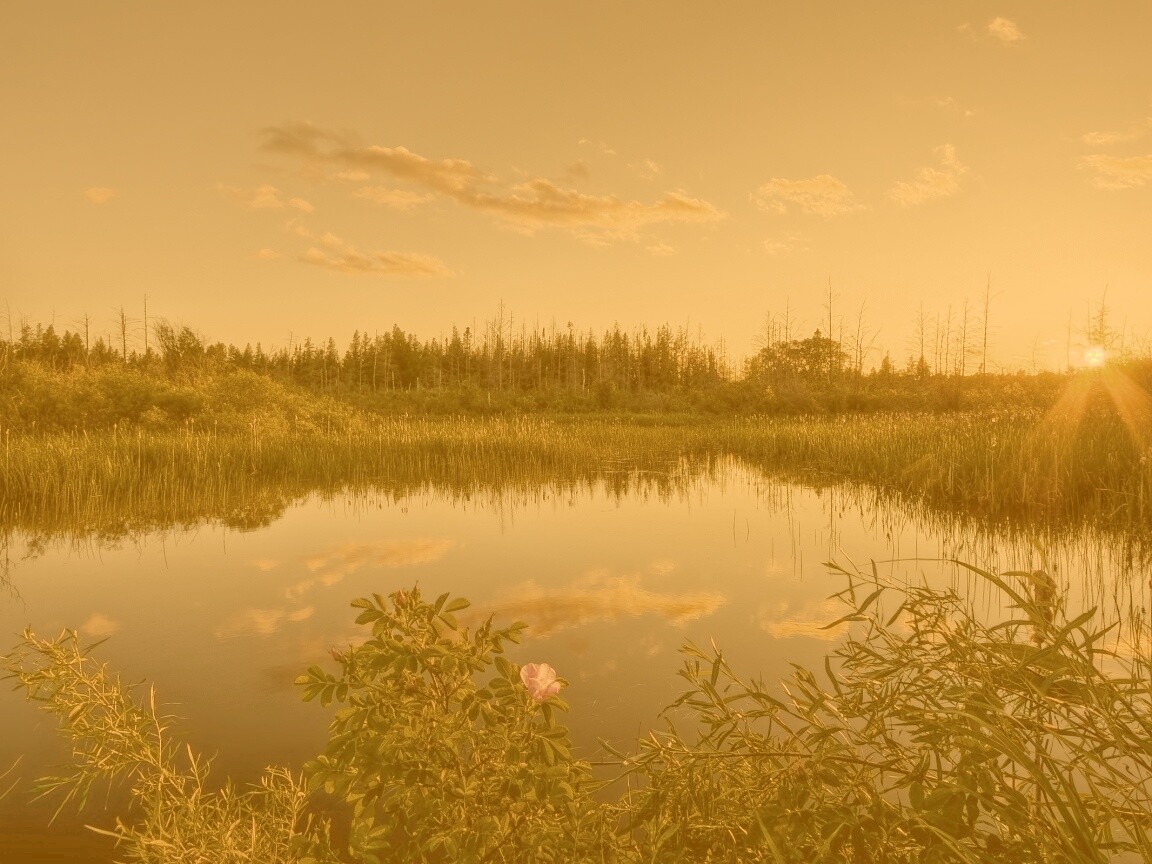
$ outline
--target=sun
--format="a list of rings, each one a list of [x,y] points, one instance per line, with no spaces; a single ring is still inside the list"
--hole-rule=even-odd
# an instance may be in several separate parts
[[[1084,365],[1090,368],[1099,368],[1103,366],[1107,359],[1107,355],[1105,350],[1102,346],[1094,345],[1090,345],[1085,349],[1083,357]]]
[[[1079,425],[1093,402],[1093,394],[1102,390],[1134,443],[1142,452],[1152,445],[1152,396],[1116,363],[1109,362],[1108,351],[1101,345],[1088,345],[1082,354],[1080,371],[1071,376],[1056,402],[1047,412],[1039,428],[1049,432],[1058,427],[1072,429]],[[1098,402],[1092,409],[1098,411],[1102,407]]]

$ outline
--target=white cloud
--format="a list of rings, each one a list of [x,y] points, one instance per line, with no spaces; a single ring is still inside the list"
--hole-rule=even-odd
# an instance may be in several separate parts
[[[313,205],[304,199],[295,196],[284,201],[277,187],[266,184],[252,188],[242,188],[234,187],[223,184],[217,184],[217,189],[228,194],[240,203],[253,210],[270,209],[276,210],[290,208],[309,213],[314,211]]]
[[[658,201],[646,202],[622,199],[614,195],[592,195],[539,177],[512,184],[480,169],[467,160],[456,158],[433,160],[401,147],[359,146],[340,136],[308,125],[290,124],[265,130],[263,149],[299,158],[310,164],[334,164],[412,184],[431,194],[445,196],[466,207],[490,214],[529,234],[538,227],[551,226],[565,229],[583,239],[601,243],[608,239],[638,239],[639,228],[660,223],[677,222],[708,222],[722,219],[725,215],[710,203],[679,190],[666,191]],[[382,197],[386,204],[398,199],[384,187],[364,187],[375,191],[361,197]],[[646,170],[659,169],[654,163],[645,162]],[[580,143],[611,150],[583,139]]]
[[[354,194],[357,197],[398,210],[409,210],[432,199],[431,195],[421,194],[408,190],[378,186],[367,186],[357,190]]]
[[[482,620],[492,613],[501,619],[518,618],[527,622],[534,637],[541,637],[574,627],[600,621],[612,621],[649,615],[656,615],[677,626],[711,615],[727,601],[724,595],[707,591],[678,593],[654,592],[642,587],[638,576],[613,576],[604,571],[591,571],[567,587],[545,589],[532,582],[520,584],[507,600],[473,611],[472,617]]]
[[[828,624],[840,618],[844,613],[844,605],[833,599],[826,599],[821,601],[807,601],[797,606],[786,600],[761,605],[757,615],[757,622],[762,629],[774,638],[781,639],[799,637],[804,637],[828,641],[836,641],[841,639],[846,629],[846,624],[826,629]]]
[[[987,32],[1001,43],[1007,46],[1013,46],[1025,40],[1026,36],[1021,31],[1016,23],[1008,18],[996,17],[986,24]]]
[[[120,629],[120,623],[99,612],[93,612],[86,621],[77,628],[79,632],[90,638],[102,638],[110,636]]]
[[[974,117],[977,113],[976,109],[964,107],[952,96],[946,96],[933,99],[932,103],[936,108],[958,114],[966,120]]]
[[[662,172],[662,167],[652,159],[646,159],[637,164],[629,166],[640,178],[650,181],[655,180]]]
[[[1101,132],[1086,132],[1081,137],[1081,142],[1096,146],[1105,146],[1120,143],[1124,143],[1140,139],[1152,129],[1152,117],[1148,117],[1143,122],[1123,131]]]
[[[752,198],[761,209],[782,214],[788,212],[789,205],[795,205],[804,213],[828,218],[853,212],[865,208],[843,182],[828,174],[822,174],[810,178],[794,180],[774,177],[755,192]]]
[[[775,257],[782,257],[807,251],[809,248],[807,239],[799,234],[790,233],[782,236],[770,238],[763,241],[763,246],[769,255]]]
[[[441,262],[433,257],[414,253],[387,251],[362,251],[333,234],[327,233],[320,238],[319,245],[310,247],[298,259],[304,262],[351,274],[370,274],[420,278],[449,276],[453,273]]]
[[[968,171],[967,167],[960,163],[956,157],[953,145],[946,144],[933,149],[939,163],[935,166],[929,166],[918,169],[914,179],[910,181],[898,181],[889,192],[889,197],[906,207],[914,206],[935,198],[948,197],[960,191],[960,177]]]
[[[416,278],[444,277],[454,275],[448,267],[434,257],[415,253],[388,251],[362,251],[331,232],[317,235],[308,230],[298,219],[288,221],[287,230],[314,243],[297,258],[302,262],[356,275],[368,274]]]
[[[1092,170],[1097,174],[1092,181],[1098,188],[1114,190],[1140,187],[1146,185],[1152,178],[1152,153],[1144,155],[1121,157],[1104,154],[1092,154],[1084,157],[1081,162],[1081,166]]]
[[[84,192],[84,196],[93,204],[98,205],[102,205],[119,196],[118,190],[110,187],[89,187]]]
[[[299,623],[313,616],[315,610],[311,605],[294,609],[276,608],[269,609],[251,608],[242,611],[223,622],[215,630],[215,635],[219,639],[252,634],[266,636],[276,633],[285,623]]]
[[[581,138],[577,143],[581,146],[589,147],[604,155],[611,156],[617,155],[617,151],[603,141],[594,141],[587,138]]]

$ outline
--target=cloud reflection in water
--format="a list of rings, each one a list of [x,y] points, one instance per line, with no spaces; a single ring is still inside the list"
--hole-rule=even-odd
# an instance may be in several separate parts
[[[717,592],[661,593],[641,587],[637,576],[611,576],[605,571],[594,571],[567,587],[546,590],[533,582],[524,583],[517,588],[514,597],[487,605],[482,609],[483,617],[494,613],[499,620],[519,619],[529,624],[532,635],[536,637],[546,636],[569,628],[600,621],[615,621],[623,617],[638,617],[649,614],[661,616],[677,626],[713,614],[727,599]]]

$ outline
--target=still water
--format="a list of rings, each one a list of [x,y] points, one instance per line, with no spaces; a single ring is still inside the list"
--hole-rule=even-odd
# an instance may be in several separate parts
[[[494,613],[498,622],[525,621],[530,629],[509,656],[515,663],[548,662],[568,681],[569,723],[579,755],[596,759],[598,737],[622,746],[659,724],[657,714],[678,695],[678,648],[686,641],[718,644],[734,667],[750,677],[785,678],[793,661],[817,667],[843,633],[823,628],[846,610],[829,596],[846,585],[822,565],[829,560],[868,567],[874,559],[886,578],[956,584],[978,602],[987,590],[939,558],[957,557],[994,570],[1046,566],[1069,591],[1072,606],[1101,603],[1119,609],[1144,602],[1139,567],[1090,536],[1036,547],[1026,538],[1003,538],[913,513],[842,487],[815,489],[776,482],[733,461],[721,461],[701,470],[674,466],[662,477],[631,473],[621,494],[619,478],[572,487],[467,495],[434,489],[403,497],[369,491],[303,499],[268,527],[245,532],[209,525],[185,532],[157,532],[109,543],[76,538],[42,543],[18,534],[7,538],[6,586],[0,585],[0,632],[11,646],[26,625],[45,637],[73,627],[89,642],[107,638],[94,655],[128,681],[147,681],[177,721],[176,731],[198,751],[216,755],[216,769],[243,782],[273,763],[296,767],[322,749],[331,709],[301,702],[292,680],[312,663],[334,667],[328,651],[363,638],[348,603],[356,597],[418,585],[427,598],[446,592],[472,600],[475,619]],[[0,786],[20,783],[0,804],[0,861],[109,861],[109,842],[82,830],[84,822],[111,828],[112,817],[98,800],[80,817],[66,810],[49,829],[50,805],[28,803],[28,782],[67,760],[52,719],[23,701],[19,692],[0,692],[0,772],[20,761]]]

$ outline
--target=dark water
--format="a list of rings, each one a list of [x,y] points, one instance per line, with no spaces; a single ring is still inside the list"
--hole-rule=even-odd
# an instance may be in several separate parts
[[[706,646],[713,638],[736,669],[771,680],[788,676],[791,661],[817,666],[842,633],[821,628],[845,611],[830,595],[845,586],[821,562],[867,565],[874,558],[887,578],[958,582],[978,600],[983,589],[957,568],[927,559],[955,556],[997,570],[1047,566],[1070,591],[1073,604],[1091,601],[1126,607],[1143,602],[1143,575],[1122,555],[1088,536],[1055,546],[990,536],[897,509],[838,488],[816,490],[776,483],[734,463],[721,463],[710,472],[652,485],[637,476],[625,496],[596,484],[578,490],[492,493],[471,499],[432,491],[398,500],[368,492],[305,500],[269,526],[246,533],[211,525],[187,532],[158,532],[112,543],[73,538],[40,545],[18,535],[8,537],[8,588],[0,587],[0,629],[11,644],[27,624],[43,637],[74,627],[88,641],[109,637],[95,655],[129,681],[149,681],[192,748],[216,756],[216,769],[243,782],[271,764],[299,765],[323,748],[329,711],[300,701],[292,680],[311,664],[332,665],[328,650],[363,638],[348,603],[355,597],[418,585],[427,597],[447,591],[473,600],[475,614],[528,622],[528,635],[509,657],[515,662],[550,662],[568,682],[569,723],[580,756],[596,758],[598,737],[624,746],[657,723],[657,712],[678,694],[678,648],[688,639]],[[85,823],[111,828],[113,817],[99,800],[80,816],[68,810],[49,828],[50,806],[27,801],[29,781],[67,760],[52,719],[11,692],[0,694],[0,771],[20,760],[3,785],[20,783],[0,804],[0,861],[107,861],[110,843],[82,829]]]

